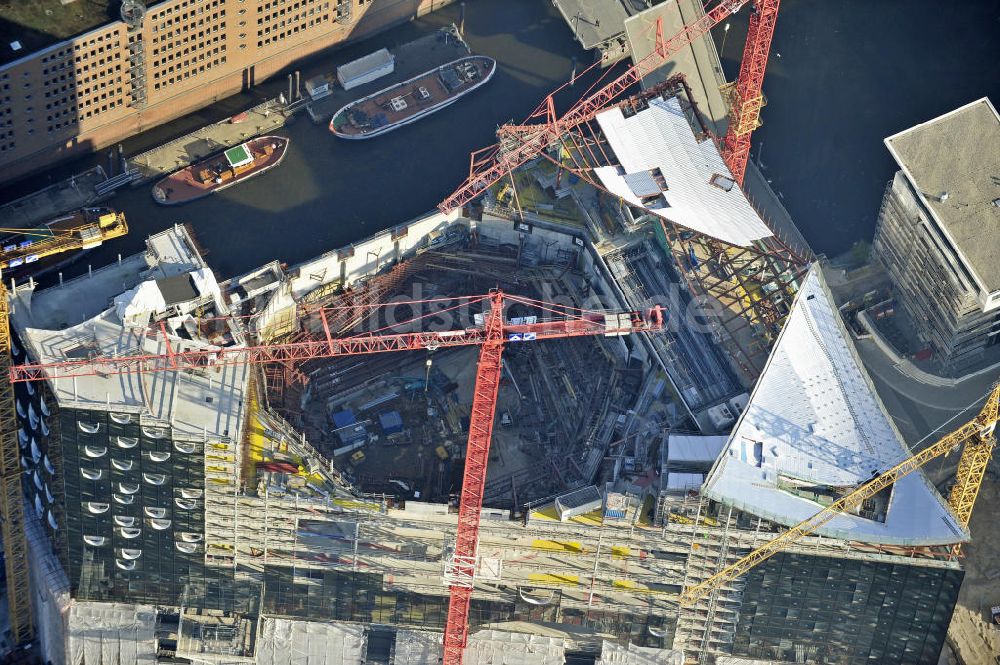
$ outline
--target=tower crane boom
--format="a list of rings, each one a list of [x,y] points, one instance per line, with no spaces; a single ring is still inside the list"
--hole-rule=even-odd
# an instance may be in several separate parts
[[[483,193],[486,189],[518,167],[536,157],[550,145],[575,127],[594,118],[599,111],[627,90],[641,81],[642,77],[660,67],[672,56],[696,39],[703,36],[724,19],[740,10],[750,0],[722,0],[695,22],[684,26],[680,32],[665,41],[659,40],[651,53],[601,89],[577,103],[561,118],[556,119],[551,95],[539,108],[543,109],[547,120],[540,124],[503,126],[498,132],[503,147],[493,150],[492,157],[476,168],[474,163],[466,182],[438,206],[443,213],[462,207]]]

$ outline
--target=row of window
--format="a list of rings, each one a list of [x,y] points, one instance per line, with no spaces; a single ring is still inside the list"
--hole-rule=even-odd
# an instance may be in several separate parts
[[[226,25],[224,21],[212,24],[195,34],[193,29],[202,25],[204,21],[200,21],[195,25],[191,26],[192,33],[183,35],[177,34],[177,42],[168,41],[174,39],[174,33],[170,32],[159,37],[153,37],[153,55],[170,50],[175,46],[180,46],[187,43],[204,37],[209,33],[219,32],[224,30]],[[160,43],[159,47],[155,46]]]
[[[303,10],[307,7],[307,2],[297,2],[289,7],[284,7],[279,10],[269,14],[266,14],[258,18],[258,24],[282,17],[295,11],[301,7]],[[329,10],[329,1],[322,4],[317,3],[316,6],[311,7],[308,12],[310,16],[317,11]],[[296,14],[290,18],[297,18],[299,14]],[[313,0],[309,0],[308,4],[313,4]],[[302,11],[302,16],[306,15],[306,11]]]
[[[199,62],[206,61],[209,57],[223,54],[221,62],[225,62],[225,44],[208,51],[201,53],[195,58],[187,59],[174,65],[170,65],[160,70],[154,72],[154,80],[166,77],[176,71],[178,74],[190,66],[196,65]],[[200,67],[199,71],[204,71],[212,66],[220,64],[219,58],[215,58],[209,63],[207,62]],[[191,72],[198,68],[192,67]]]
[[[200,13],[208,9],[212,9],[222,4],[222,0],[182,0],[181,2],[177,2],[158,11],[150,13],[149,17],[153,20],[159,20],[169,16],[175,13],[180,13],[189,6],[193,7],[197,6],[197,12]],[[184,12],[181,16],[186,16],[195,12]]]
[[[205,72],[215,66],[225,64],[227,58],[224,55],[213,60],[190,70],[180,73],[176,76],[168,78],[166,81],[154,83],[154,89],[158,90],[166,86],[192,77],[196,77],[199,73]]]
[[[264,25],[259,19],[258,24],[263,27],[256,32],[258,37],[271,33],[287,26],[291,26],[295,24],[304,25],[307,18],[317,15],[317,8],[312,8],[308,12],[303,12],[290,17],[286,20],[277,21],[272,24]],[[309,19],[309,26],[313,25],[319,20],[326,21],[328,18],[328,14],[324,14],[318,19]]]
[[[153,33],[164,31],[172,27],[177,30],[186,31],[205,24],[206,21],[214,22],[224,18],[226,13],[224,8],[217,12],[213,12],[210,16],[207,15],[197,21],[182,21],[179,17],[175,19],[168,19],[164,22],[153,25]]]
[[[216,35],[196,45],[184,48],[183,51],[178,50],[174,52],[165,53],[162,60],[153,60],[153,68],[162,66],[171,61],[193,52],[200,50],[207,52],[212,45],[223,42],[222,47],[224,51],[225,45],[223,41],[225,39],[224,35]]]
[[[308,24],[297,25],[286,31],[280,32],[265,38],[258,41],[258,47],[275,42],[303,31],[320,24],[328,19],[328,14],[319,18],[310,20]],[[261,31],[258,31],[258,37],[262,36]]]

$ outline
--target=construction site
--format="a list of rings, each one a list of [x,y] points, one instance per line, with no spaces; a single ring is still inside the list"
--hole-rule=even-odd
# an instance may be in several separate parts
[[[42,661],[88,665],[162,662],[296,664],[557,665],[937,663],[964,577],[962,550],[974,537],[968,525],[994,447],[1000,387],[962,421],[911,448],[904,441],[861,362],[819,265],[796,236],[774,224],[742,189],[778,2],[755,1],[740,78],[728,89],[729,131],[717,136],[682,71],[643,87],[644,78],[750,2],[725,0],[671,37],[650,13],[647,55],[604,79],[562,114],[549,96],[524,124],[501,127],[497,145],[472,155],[468,180],[433,212],[292,267],[275,261],[240,276],[216,277],[190,228],[177,225],[147,239],[145,251],[51,287],[15,282],[0,300],[3,422],[4,537],[12,643],[35,646]],[[921,468],[955,450],[948,483],[934,485]]]

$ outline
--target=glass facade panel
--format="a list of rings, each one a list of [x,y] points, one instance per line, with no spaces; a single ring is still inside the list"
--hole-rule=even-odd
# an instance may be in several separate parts
[[[964,573],[957,569],[780,553],[749,572],[734,641],[734,656],[834,665],[937,663]]]

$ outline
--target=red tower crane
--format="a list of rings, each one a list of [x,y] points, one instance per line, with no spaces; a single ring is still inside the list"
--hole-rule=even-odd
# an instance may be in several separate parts
[[[462,207],[481,195],[489,187],[518,167],[536,157],[572,129],[592,119],[603,109],[640,81],[642,77],[663,65],[669,58],[746,5],[751,0],[720,0],[701,17],[667,40],[662,38],[662,22],[658,20],[655,47],[651,53],[601,89],[580,100],[560,118],[556,117],[553,95],[549,95],[527,119],[543,118],[541,123],[502,126],[498,131],[499,143],[471,154],[469,176],[462,186],[439,204],[439,210],[446,212]],[[731,94],[732,113],[729,132],[723,146],[723,157],[738,182],[742,183],[749,147],[750,133],[758,124],[759,111],[764,102],[760,92],[780,0],[754,0],[755,12],[752,17],[739,77]],[[740,133],[729,139],[735,125]]]
[[[752,10],[739,74],[734,86],[730,90],[730,103],[731,107],[729,128],[723,140],[722,156],[736,180],[742,185],[749,154],[751,134],[760,124],[759,115],[764,102],[762,86],[781,0],[756,0]]]
[[[666,313],[658,304],[644,312],[622,312],[575,310],[498,291],[468,299],[466,304],[482,303],[489,308],[484,314],[484,325],[447,331],[392,334],[367,334],[334,339],[327,324],[327,309],[318,310],[325,331],[322,339],[280,344],[175,351],[164,325],[146,332],[150,337],[162,338],[166,354],[141,353],[124,356],[105,356],[82,360],[12,366],[9,379],[16,382],[84,376],[188,370],[224,365],[296,361],[373,353],[477,345],[480,349],[470,422],[454,552],[446,566],[445,579],[449,586],[450,600],[444,634],[444,665],[461,665],[468,634],[468,616],[476,570],[481,509],[502,367],[502,352],[507,343],[596,335],[614,336],[664,330]],[[510,301],[545,312],[544,318],[530,317],[523,323],[505,322],[504,306]]]

